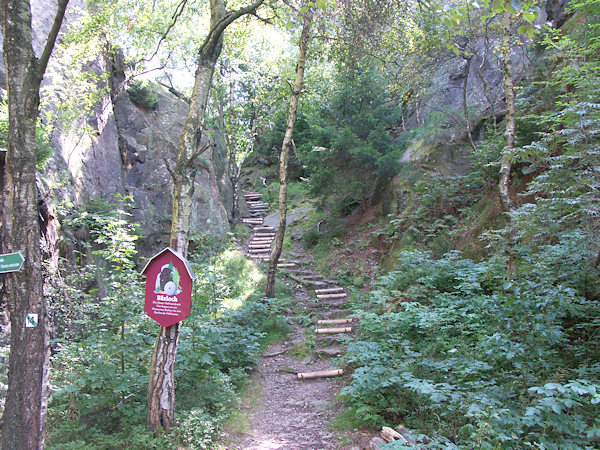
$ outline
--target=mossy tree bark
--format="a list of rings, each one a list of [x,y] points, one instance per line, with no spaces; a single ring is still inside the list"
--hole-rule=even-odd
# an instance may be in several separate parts
[[[503,21],[503,38],[502,53],[504,72],[504,86],[506,106],[504,141],[504,147],[502,152],[499,183],[499,195],[502,207],[507,212],[513,209],[513,204],[510,194],[511,158],[514,145],[516,124],[515,123],[515,97],[513,75],[513,69],[511,53],[512,22],[510,12],[505,11]]]
[[[171,247],[186,258],[189,241],[190,224],[195,177],[200,166],[196,160],[210,146],[201,144],[203,124],[214,69],[221,52],[223,35],[228,26],[243,15],[254,12],[265,0],[258,0],[247,6],[234,11],[226,11],[226,0],[210,0],[211,15],[209,32],[199,51],[194,87],[190,97],[188,114],[178,145],[175,164],[173,168],[165,161],[172,178],[174,187],[173,191]],[[157,433],[170,431],[175,426],[175,390],[174,369],[179,337],[180,323],[167,327],[161,327],[154,349],[149,372],[148,399],[148,427]]]
[[[296,70],[296,81],[291,96],[286,129],[284,137],[280,159],[280,188],[278,200],[279,202],[279,218],[275,241],[275,245],[270,257],[267,278],[266,293],[266,297],[270,298],[274,298],[275,279],[276,275],[277,265],[281,255],[286,226],[287,212],[288,163],[290,148],[293,143],[293,137],[296,120],[299,99],[303,84],[307,50],[309,39],[309,34],[313,16],[310,7],[304,15],[303,26],[300,41],[300,49],[298,62]]]
[[[49,338],[47,306],[43,294],[42,262],[36,177],[36,126],[39,113],[40,85],[63,20],[68,0],[59,0],[54,21],[41,56],[36,58],[32,45],[31,7],[28,1],[18,0],[2,0],[0,14],[4,39],[4,56],[7,83],[9,115],[8,143],[5,164],[2,218],[1,251],[6,253],[21,252],[25,260],[22,270],[4,275],[4,284],[11,324],[8,387],[3,417],[2,449],[42,449],[45,445],[45,431],[48,390]],[[27,314],[37,314],[38,322],[36,327],[26,327]]]

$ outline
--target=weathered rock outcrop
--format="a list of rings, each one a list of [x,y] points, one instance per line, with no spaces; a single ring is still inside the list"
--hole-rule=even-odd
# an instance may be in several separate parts
[[[51,139],[56,149],[56,154],[44,173],[46,194],[58,201],[65,201],[82,208],[95,197],[110,200],[113,194],[132,195],[135,203],[134,218],[141,223],[143,236],[142,253],[148,254],[169,243],[172,191],[172,182],[165,161],[172,162],[187,109],[187,104],[159,86],[152,86],[158,96],[158,107],[154,110],[146,110],[133,104],[127,95],[124,71],[115,68],[115,58],[99,55],[96,61],[85,65],[84,70],[97,74],[110,74],[110,77],[99,77],[97,83],[98,92],[103,92],[93,109],[66,126],[57,120]],[[191,225],[197,232],[223,235],[230,230],[229,219],[233,197],[233,189],[228,175],[227,151],[223,139],[215,132],[215,143],[203,156],[196,182]],[[54,12],[45,0],[32,0],[34,43],[36,51],[41,51],[46,34],[53,20]],[[44,84],[51,89],[56,83],[63,90],[51,93],[49,108],[56,109],[68,92],[68,76],[72,76],[72,66],[67,70],[55,62],[51,67]],[[71,0],[70,5],[70,21],[74,20],[74,7],[85,8],[84,0]],[[0,56],[0,88],[4,82],[4,67]]]

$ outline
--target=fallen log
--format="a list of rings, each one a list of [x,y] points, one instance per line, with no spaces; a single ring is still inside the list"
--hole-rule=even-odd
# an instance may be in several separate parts
[[[352,328],[350,327],[342,327],[338,328],[317,328],[316,331],[317,334],[331,334],[344,333],[348,333],[352,332]]]
[[[352,318],[345,318],[343,319],[327,319],[319,320],[317,321],[317,325],[340,325],[354,322]]]
[[[291,279],[304,286],[308,286],[312,283],[310,283],[300,278],[293,275],[286,271],[287,272],[284,272],[287,277]]]
[[[321,378],[334,377],[343,375],[343,369],[335,369],[333,370],[315,372],[297,373],[298,380]]]
[[[415,442],[411,442],[404,437],[403,435],[396,431],[391,428],[383,426],[381,432],[381,436],[386,442],[391,443],[391,442],[399,440],[409,445]]]

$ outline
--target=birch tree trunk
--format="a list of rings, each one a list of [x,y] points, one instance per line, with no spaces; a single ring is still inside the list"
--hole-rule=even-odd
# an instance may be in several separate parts
[[[276,271],[278,262],[281,255],[286,226],[287,206],[288,168],[289,151],[293,141],[293,137],[297,114],[298,103],[303,83],[307,50],[311,23],[313,16],[310,7],[304,16],[303,27],[300,42],[300,49],[298,62],[296,70],[296,81],[291,96],[287,124],[280,157],[280,188],[278,200],[279,200],[279,218],[275,241],[275,245],[270,257],[267,278],[266,293],[266,297],[270,298],[274,298],[274,292]]]
[[[210,0],[211,15],[209,32],[199,51],[194,87],[190,97],[189,108],[184,128],[180,137],[175,164],[173,168],[166,163],[174,185],[173,194],[171,240],[171,247],[186,258],[188,249],[192,203],[195,179],[199,167],[195,159],[210,147],[201,145],[203,123],[214,69],[221,52],[223,33],[230,24],[243,15],[254,12],[265,0],[257,0],[250,5],[235,11],[227,12],[225,0]],[[162,430],[169,432],[175,425],[175,387],[174,370],[181,323],[167,327],[160,327],[159,333],[154,349],[149,371],[148,400],[148,428],[159,434]]]
[[[4,39],[4,56],[7,82],[9,114],[8,146],[6,155],[3,198],[1,246],[3,253],[21,252],[25,260],[21,271],[4,274],[4,283],[11,325],[8,386],[3,418],[2,435],[2,449],[43,449],[45,445],[46,412],[48,395],[49,338],[47,306],[43,294],[42,262],[36,177],[36,128],[39,111],[39,93],[40,85],[62,23],[68,0],[59,0],[56,16],[41,57],[36,59],[32,46],[31,9],[28,1],[18,0],[2,0],[0,12]],[[26,327],[27,314],[37,314],[37,327]]]
[[[504,86],[506,105],[505,127],[504,138],[504,147],[502,152],[499,183],[499,194],[502,207],[505,211],[509,211],[513,209],[513,203],[510,197],[509,186],[510,188],[511,162],[511,154],[514,146],[515,132],[515,97],[513,79],[513,70],[511,54],[511,38],[512,34],[511,23],[511,14],[505,10],[503,25],[503,38],[502,53],[504,72]]]

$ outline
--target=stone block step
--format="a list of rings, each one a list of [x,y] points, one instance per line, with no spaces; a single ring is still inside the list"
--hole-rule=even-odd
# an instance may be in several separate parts
[[[313,273],[312,271],[305,269],[300,269],[296,271],[296,275],[297,274],[301,276],[308,275],[312,275]]]
[[[315,290],[315,294],[319,295],[320,294],[328,294],[343,293],[344,291],[344,289],[340,287],[337,287],[335,288],[321,289]]]
[[[350,313],[351,312],[347,309],[336,309],[334,308],[330,309],[323,309],[316,311],[319,316],[327,319],[340,318]]]
[[[304,280],[315,281],[323,281],[324,279],[325,278],[320,275],[313,274],[311,275],[303,275],[302,278],[306,279]]]
[[[346,298],[348,294],[344,293],[340,293],[338,294],[319,294],[318,293],[317,298],[322,300],[337,299]]]
[[[328,347],[326,348],[321,348],[317,350],[316,351],[317,354],[322,357],[322,356],[331,357],[336,357],[341,355],[345,353],[345,348],[343,347]]]
[[[322,300],[318,302],[313,303],[311,306],[315,308],[338,308],[347,304],[347,299],[345,298],[343,299],[337,299],[324,301]]]

